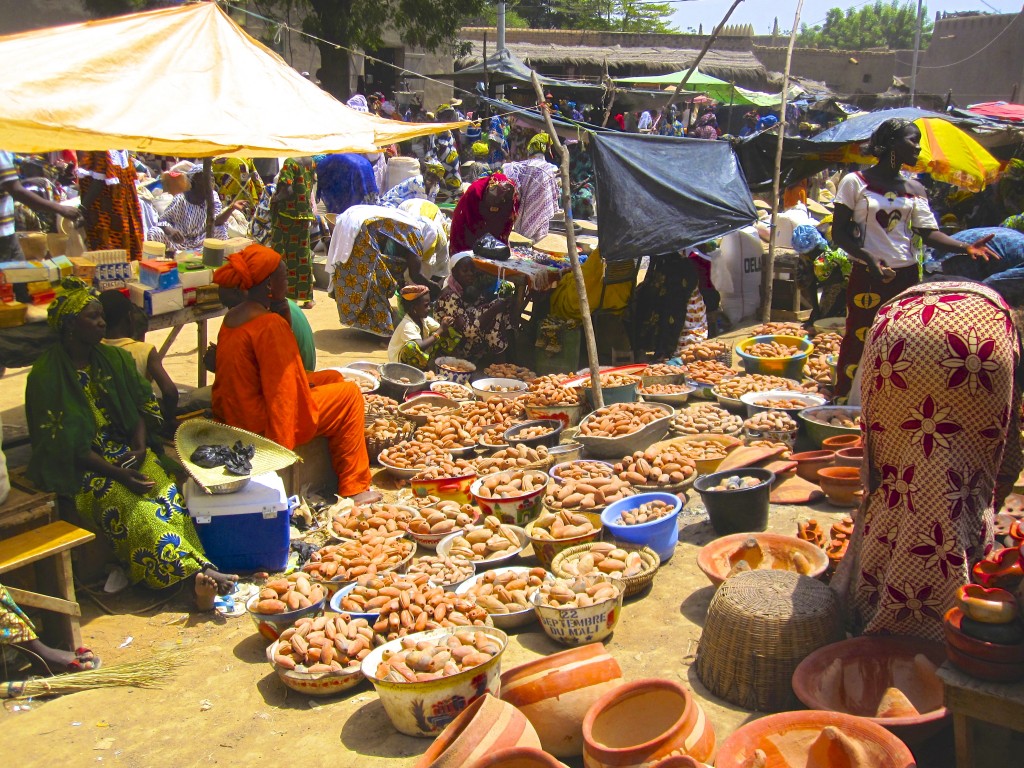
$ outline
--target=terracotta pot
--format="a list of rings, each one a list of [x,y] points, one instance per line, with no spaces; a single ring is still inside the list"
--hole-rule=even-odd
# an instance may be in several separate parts
[[[844,435],[839,435],[827,438],[822,441],[822,449],[837,451],[848,448],[859,446],[862,444],[860,435],[846,434]]]
[[[992,554],[975,564],[972,573],[975,581],[986,587],[992,588],[997,587],[1012,591],[1020,584],[1024,575],[1024,559],[1019,548],[1005,548]]]
[[[818,470],[833,465],[836,455],[834,451],[828,450],[818,450],[792,454],[789,460],[797,462],[796,472],[799,477],[810,482],[816,482]]]
[[[859,502],[858,492],[862,491],[859,468],[834,466],[818,470],[818,483],[827,496],[830,503],[837,506],[856,506]]]
[[[518,746],[540,748],[540,741],[533,727],[524,715],[509,704],[486,693],[461,711],[445,728],[416,763],[414,768],[461,768],[485,757],[498,750]]]
[[[593,643],[537,659],[505,671],[501,677],[501,698],[519,709],[534,726],[544,751],[559,757],[577,756],[583,753],[582,722],[590,706],[606,693],[623,684],[622,671],[617,661],[609,654],[602,643]]]
[[[1008,664],[989,661],[970,655],[947,643],[946,649],[947,657],[952,664],[970,676],[983,680],[1000,683],[1012,683],[1024,678],[1024,663],[1014,663]]]
[[[530,747],[514,747],[506,749],[502,749],[469,764],[464,768],[567,768],[564,764],[542,750]]]
[[[1009,666],[1018,664],[1024,671],[1024,643],[1010,644],[1001,644],[988,642],[971,637],[963,632],[961,625],[964,615],[961,609],[955,607],[946,612],[943,624],[944,632],[947,645],[965,654],[981,660]]]
[[[688,756],[671,756],[652,764],[651,768],[706,768],[705,764],[694,759]]]
[[[798,522],[798,531],[797,538],[799,538],[821,548],[825,548],[828,542],[828,536],[817,519],[811,519],[805,522]]]
[[[968,584],[963,586],[958,590],[957,605],[965,614],[976,621],[993,624],[1007,624],[1016,618],[1018,611],[1016,600],[1013,594],[1005,590],[997,588],[987,588],[974,584]]]
[[[853,517],[845,516],[842,520],[832,524],[830,533],[832,538],[843,537],[849,539],[853,535],[855,524]]]
[[[588,711],[583,723],[584,765],[588,768],[627,768],[644,765],[673,755],[690,756],[701,762],[710,763],[715,753],[716,741],[713,727],[702,709],[687,690],[677,683],[662,679],[643,679],[628,683],[602,696]]]
[[[860,467],[864,459],[864,448],[857,445],[856,447],[846,448],[837,451],[835,455],[835,466],[854,467]]]

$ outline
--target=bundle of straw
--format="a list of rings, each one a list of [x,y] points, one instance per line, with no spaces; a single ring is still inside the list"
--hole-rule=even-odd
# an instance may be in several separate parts
[[[125,687],[156,688],[164,682],[167,672],[185,661],[185,656],[172,649],[152,654],[148,659],[92,670],[56,675],[51,677],[9,682],[0,684],[0,699],[18,699],[62,695],[96,688]]]

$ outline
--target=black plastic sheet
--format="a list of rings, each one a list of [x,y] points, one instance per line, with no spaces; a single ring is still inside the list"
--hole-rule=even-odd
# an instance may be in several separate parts
[[[610,262],[686,249],[749,225],[756,219],[756,210],[742,170],[728,142],[620,133],[600,133],[591,138],[597,185],[599,237],[602,257]]]

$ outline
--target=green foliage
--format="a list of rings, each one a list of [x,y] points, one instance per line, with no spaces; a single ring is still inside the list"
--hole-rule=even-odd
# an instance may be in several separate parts
[[[917,20],[916,3],[909,0],[884,2],[877,0],[873,4],[854,9],[831,8],[827,13],[825,22],[821,25],[812,27],[803,24],[797,38],[797,45],[803,47],[845,50],[861,50],[878,47],[886,47],[890,49],[908,49],[913,47]],[[922,11],[922,47],[926,46],[931,36],[933,26],[926,6]]]
[[[669,3],[652,3],[645,0],[520,0],[507,5],[524,18],[532,28],[597,30],[641,33],[645,32],[666,33],[678,31],[666,20],[674,13]]]

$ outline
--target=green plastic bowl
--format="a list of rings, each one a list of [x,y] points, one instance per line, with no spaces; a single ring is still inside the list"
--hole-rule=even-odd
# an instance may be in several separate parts
[[[826,419],[832,416],[841,415],[852,418],[861,415],[861,408],[857,406],[819,406],[805,409],[799,412],[796,416],[804,423],[808,437],[819,447],[825,439],[835,436],[846,435],[861,435],[860,427],[846,427],[836,426],[825,423]]]

